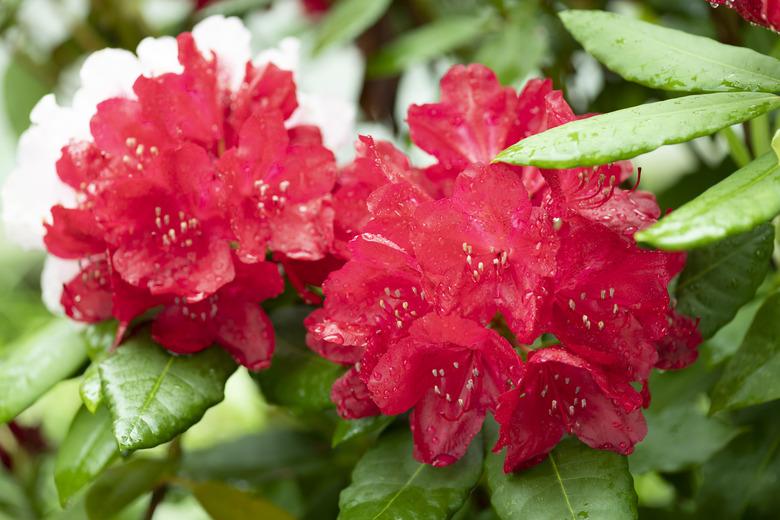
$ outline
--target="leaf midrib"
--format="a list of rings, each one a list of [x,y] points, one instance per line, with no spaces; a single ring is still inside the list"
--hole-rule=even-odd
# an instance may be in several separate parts
[[[371,520],[376,520],[380,518],[390,507],[394,502],[411,484],[416,478],[425,466],[424,464],[419,464],[416,470],[403,485],[393,496],[387,503],[384,508],[375,515]]]
[[[153,386],[144,402],[137,412],[136,416],[129,426],[127,437],[134,433],[139,426],[139,424],[143,415],[148,409],[152,402],[155,398],[163,381],[176,359],[175,357],[169,356],[168,360],[160,374],[155,381]]]
[[[561,489],[562,494],[564,498],[565,503],[571,515],[572,520],[577,520],[574,512],[561,476],[559,470],[552,453],[548,455],[550,461],[557,480]]]

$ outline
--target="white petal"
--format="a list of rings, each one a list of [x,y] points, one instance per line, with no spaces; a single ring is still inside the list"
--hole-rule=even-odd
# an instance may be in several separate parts
[[[178,46],[175,38],[168,36],[156,38],[148,37],[143,39],[139,44],[136,50],[143,74],[147,76],[156,76],[168,73],[179,73],[183,72],[183,68],[178,59]]]
[[[364,60],[358,48],[351,45],[333,48],[313,59],[305,60],[300,69],[297,84],[302,91],[335,97],[351,103],[357,103],[363,86],[364,70]]]
[[[46,259],[41,278],[42,298],[45,305],[54,315],[64,315],[64,311],[60,302],[63,286],[76,276],[79,271],[78,261],[74,260],[65,260],[49,255]]]
[[[354,104],[335,98],[323,96],[317,96],[305,93],[298,93],[299,106],[287,122],[287,127],[303,124],[309,124],[319,126],[322,132],[325,145],[332,150],[337,151],[346,146],[350,146],[353,138],[356,115],[356,108]]]
[[[282,69],[293,72],[297,79],[300,63],[300,52],[301,46],[300,41],[296,38],[288,37],[280,41],[277,46],[263,51],[254,58],[253,63],[259,67],[271,63]]]
[[[107,99],[115,97],[122,97],[133,98],[134,94],[132,88],[135,81],[142,72],[139,60],[132,52],[120,49],[107,48],[93,53],[85,60],[80,72],[82,87],[74,94],[73,106],[76,111],[92,115],[98,103]]]
[[[193,28],[192,33],[198,48],[203,55],[210,58],[212,51],[216,54],[220,77],[232,90],[236,90],[240,85],[244,77],[246,64],[250,59],[250,43],[251,35],[239,18],[234,17],[226,18],[220,15],[216,15],[205,19]]]
[[[2,189],[2,215],[7,238],[26,249],[43,249],[44,221],[49,218],[51,207],[56,204],[75,205],[75,192],[59,180],[56,171],[56,161],[60,158],[61,149],[75,137],[79,137],[79,127],[83,133],[84,122],[69,108],[58,107],[52,95],[48,95],[37,104],[31,115],[33,122],[32,126],[22,134],[18,145],[16,166],[10,173]]]

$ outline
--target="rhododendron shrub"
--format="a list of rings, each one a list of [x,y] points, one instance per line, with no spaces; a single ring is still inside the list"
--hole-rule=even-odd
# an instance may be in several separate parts
[[[780,97],[776,4],[768,1],[624,2],[559,2],[447,0],[232,0],[180,2],[138,2],[14,2],[0,13],[3,84],[0,90],[0,150],[10,128],[20,135],[1,193],[0,297],[0,519],[207,518],[429,520],[691,519],[766,520],[777,518],[780,307],[777,234],[780,133],[772,139]]]
[[[513,140],[577,119],[560,94],[546,80],[532,80],[521,93],[501,86],[493,73],[483,65],[455,66],[441,80],[441,102],[409,108],[409,124],[413,141],[438,159],[420,174],[392,149],[377,155],[377,143],[363,137],[357,160],[342,173],[343,189],[369,191],[366,214],[344,205],[343,230],[358,235],[349,244],[348,262],[324,282],[325,305],[307,319],[310,347],[327,358],[353,367],[334,385],[332,395],[342,416],[351,419],[383,413],[393,415],[409,410],[417,460],[443,467],[462,457],[490,411],[502,426],[497,449],[507,446],[506,472],[540,462],[566,432],[594,447],[628,454],[647,432],[641,409],[646,400],[630,383],[646,384],[653,366],[680,368],[694,361],[700,337],[694,325],[676,315],[667,286],[683,267],[684,254],[642,250],[632,240],[633,233],[655,222],[660,212],[651,194],[620,187],[630,168],[627,164],[561,171],[511,167],[490,160]],[[529,348],[541,334],[555,335],[557,346],[538,349]]]

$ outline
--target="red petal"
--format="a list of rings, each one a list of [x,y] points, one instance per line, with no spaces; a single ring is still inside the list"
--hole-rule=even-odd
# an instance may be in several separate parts
[[[63,287],[63,292],[60,301],[67,315],[78,322],[94,323],[112,318],[112,297],[109,280],[110,275],[107,262],[102,259],[97,261],[87,263],[77,275]]]
[[[170,351],[180,354],[190,354],[202,351],[210,346],[215,341],[216,337],[208,306],[202,303],[191,306],[177,304],[168,306],[156,316],[152,328],[152,336],[154,340]]]
[[[632,453],[634,445],[646,436],[647,428],[641,413],[642,396],[623,380],[613,381],[608,374],[559,347],[553,347],[533,352],[530,357],[520,387],[501,397],[496,417],[501,426],[500,438],[495,450],[508,447],[505,468],[507,472],[526,467],[541,461],[554,446],[565,431],[578,437],[591,447],[610,450],[625,454]]]
[[[144,117],[156,123],[158,127],[164,129],[171,139],[193,141],[216,151],[216,143],[223,138],[222,127],[222,110],[220,106],[220,93],[217,86],[216,57],[208,62],[198,51],[192,35],[184,32],[177,39],[179,47],[179,60],[186,70],[181,74],[169,73],[154,77],[139,76],[133,88],[143,109]]]
[[[380,412],[372,400],[367,388],[354,369],[351,369],[334,383],[331,394],[331,399],[337,406],[337,411],[342,418],[349,420],[378,415]]]
[[[451,68],[441,81],[441,102],[436,104],[412,105],[407,113],[412,139],[419,147],[435,156],[445,168],[463,168],[470,163],[489,163],[495,155],[507,146],[507,137],[515,116],[517,97],[512,88],[502,88],[494,73],[484,65],[474,64],[469,66],[457,65]]]
[[[218,303],[215,327],[216,338],[220,345],[233,356],[236,361],[254,371],[264,369],[270,366],[275,344],[273,326],[270,320],[258,303],[246,303],[224,299]]]
[[[410,427],[413,434],[414,444],[414,456],[418,461],[440,467],[452,464],[458,460],[466,453],[471,442],[481,429],[484,421],[485,413],[484,409],[471,409],[464,413],[456,420],[448,420],[441,415],[438,409],[438,397],[428,393],[417,405],[410,415]]]
[[[53,220],[52,224],[45,223],[46,233],[44,240],[47,250],[52,254],[61,258],[72,259],[77,259],[105,252],[106,248],[102,233],[96,222],[92,212],[81,209],[71,209],[58,205],[51,208]]]
[[[698,357],[698,346],[702,341],[702,337],[697,327],[697,321],[678,313],[672,312],[669,317],[670,327],[668,335],[661,339],[657,344],[659,358],[656,367],[665,370],[681,369],[695,362]]]
[[[230,125],[236,132],[240,130],[247,119],[254,114],[278,110],[282,115],[283,119],[288,119],[297,107],[296,90],[292,72],[281,70],[273,64],[269,64],[260,69],[248,62],[246,69],[245,79],[240,88],[233,98],[229,121]]]

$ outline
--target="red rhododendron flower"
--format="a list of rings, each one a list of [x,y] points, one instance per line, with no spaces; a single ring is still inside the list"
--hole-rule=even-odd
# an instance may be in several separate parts
[[[780,31],[780,0],[708,0],[710,4],[714,6],[723,5],[733,8],[743,17],[747,20],[754,23],[765,26],[775,31]]]
[[[507,454],[504,467],[507,473],[540,462],[565,433],[575,435],[591,447],[616,451],[623,454],[631,453],[635,444],[645,437],[647,427],[641,412],[642,398],[628,382],[620,380],[560,347],[553,347],[533,352],[529,357],[520,385],[501,396],[496,418],[501,426],[499,440],[494,451],[507,447]]]
[[[231,86],[215,53],[202,54],[190,33],[178,36],[178,56],[182,71],[138,77],[133,86],[134,97],[116,97],[100,102],[90,124],[93,142],[73,142],[64,148],[56,169],[61,180],[77,192],[77,207],[52,207],[52,222],[46,225],[45,245],[54,256],[81,261],[80,273],[65,286],[61,301],[67,314],[78,321],[95,322],[114,317],[120,321],[120,336],[133,318],[150,309],[160,309],[151,328],[153,337],[170,350],[181,353],[197,352],[217,342],[250,370],[268,367],[274,345],[273,330],[259,303],[282,292],[283,285],[277,266],[264,261],[269,250],[278,258],[300,262],[325,260],[333,245],[333,212],[330,202],[336,171],[334,155],[323,146],[319,129],[309,126],[285,127],[297,104],[292,74],[270,64],[259,67],[248,61],[243,83]]]
[[[495,332],[487,329],[475,322],[452,316],[443,317],[430,314],[411,324],[408,336],[398,342],[381,358],[372,372],[368,386],[375,403],[384,414],[395,415],[413,408],[410,420],[415,442],[415,455],[418,460],[438,466],[448,465],[457,460],[465,453],[471,440],[480,431],[486,410],[495,408],[499,395],[516,384],[520,373],[520,360],[509,343]]]
[[[557,233],[560,238],[556,273],[552,283],[546,322],[551,333],[589,360],[608,366],[618,367],[634,380],[645,379],[657,360],[655,343],[668,333],[667,310],[670,305],[667,286],[676,273],[676,256],[656,251],[643,250],[607,228],[578,217],[560,223]]]
[[[652,367],[677,368],[694,361],[700,339],[694,321],[673,313],[667,287],[683,266],[685,255],[639,249],[632,238],[635,232],[655,222],[661,213],[652,195],[618,186],[630,176],[630,163],[552,172],[490,163],[507,144],[577,118],[549,81],[531,81],[521,94],[500,86],[494,74],[481,65],[455,66],[443,77],[441,103],[412,107],[408,115],[413,141],[439,161],[425,171],[426,179],[395,149],[362,137],[355,162],[341,172],[335,201],[337,229],[343,242],[358,234],[346,250],[347,263],[323,283],[324,305],[307,319],[309,347],[327,358],[352,367],[333,387],[332,396],[342,417],[352,419],[380,413],[397,415],[410,409],[416,459],[436,465],[450,464],[464,454],[488,411],[494,411],[502,429],[498,449],[507,446],[507,471],[533,464],[546,455],[567,432],[592,446],[628,454],[647,432],[640,408],[648,402],[646,381]],[[531,352],[525,365],[506,339],[490,328],[494,325],[520,343],[531,344],[541,333],[553,334],[561,344]],[[635,390],[631,382],[643,383],[643,394]]]

